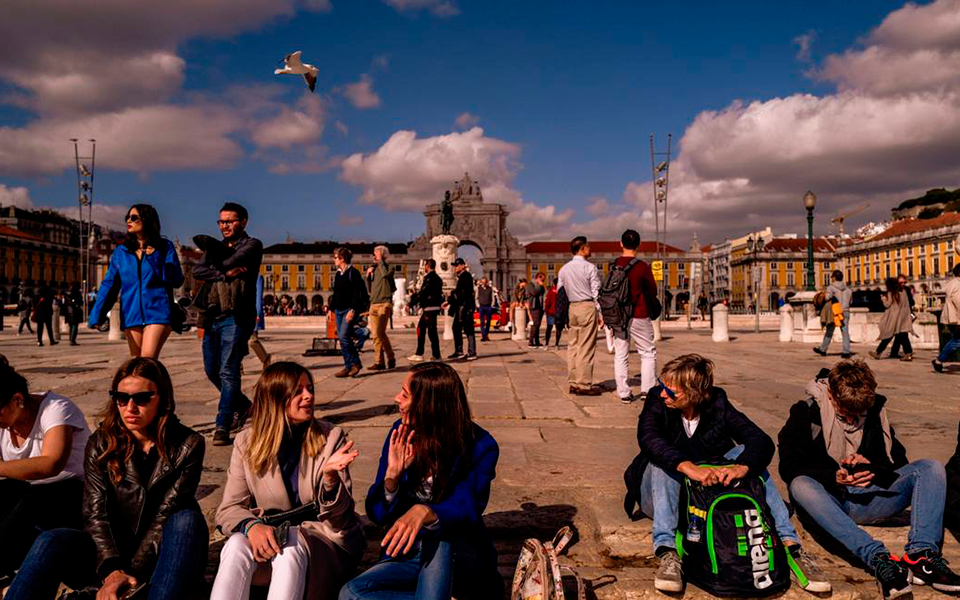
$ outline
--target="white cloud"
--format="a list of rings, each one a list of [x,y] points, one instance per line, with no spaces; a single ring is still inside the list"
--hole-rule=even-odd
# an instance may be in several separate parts
[[[462,113],[456,118],[455,123],[456,128],[463,130],[469,129],[479,124],[480,117],[467,112]]]
[[[595,197],[588,200],[586,211],[589,214],[595,217],[600,217],[609,214],[612,207],[607,199],[602,197]]]
[[[372,88],[373,80],[369,74],[363,74],[359,81],[343,86],[340,91],[356,109],[366,109],[379,107],[381,103],[381,99]]]
[[[347,125],[341,121],[338,120],[334,122],[334,126],[341,134],[345,136],[349,134],[349,129]]]
[[[383,0],[389,5],[393,7],[400,12],[410,12],[422,10],[427,10],[434,15],[440,17],[450,17],[460,14],[459,8],[452,2],[448,0]]]
[[[13,206],[26,209],[34,207],[33,203],[31,199],[29,190],[25,187],[9,187],[0,183],[0,205],[7,206]]]
[[[341,213],[338,219],[338,225],[342,227],[355,227],[363,225],[364,220],[362,215],[352,215],[345,213]]]
[[[325,111],[320,97],[310,93],[303,93],[295,108],[280,106],[280,112],[274,118],[261,122],[254,127],[251,136],[254,143],[260,148],[279,148],[287,151],[293,146],[317,143],[323,134]]]
[[[341,179],[363,188],[360,203],[378,205],[390,210],[420,211],[426,204],[438,202],[446,190],[467,171],[481,186],[485,200],[504,204],[511,212],[508,223],[512,232],[526,239],[547,237],[560,231],[573,218],[574,210],[558,210],[553,205],[540,206],[524,200],[512,184],[521,167],[519,160],[521,149],[517,144],[485,136],[483,129],[474,126],[471,130],[419,139],[414,131],[397,131],[377,150],[370,154],[355,154],[345,159],[341,166]]]
[[[809,31],[794,38],[793,42],[798,48],[796,58],[801,61],[806,62],[811,59],[812,45],[816,38],[816,33],[813,31]]]

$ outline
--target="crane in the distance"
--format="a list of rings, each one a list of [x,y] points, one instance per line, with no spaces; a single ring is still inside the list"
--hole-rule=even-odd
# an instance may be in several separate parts
[[[846,212],[838,213],[831,221],[831,223],[836,224],[838,227],[839,238],[843,238],[844,234],[844,223],[846,219],[861,212],[871,205],[868,203],[864,203]]]

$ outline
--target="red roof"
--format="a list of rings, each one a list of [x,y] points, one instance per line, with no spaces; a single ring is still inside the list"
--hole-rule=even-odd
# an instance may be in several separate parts
[[[777,252],[805,252],[808,248],[808,241],[804,238],[774,238],[763,247],[764,251]],[[824,238],[814,238],[814,252],[832,252],[834,248],[833,244],[828,240]]]
[[[931,219],[923,219],[909,218],[896,221],[889,227],[879,234],[866,240],[870,242],[924,231],[932,229],[936,229],[960,223],[960,213],[952,212],[948,212]]]
[[[542,241],[529,243],[525,246],[527,253],[562,253],[569,254],[570,250],[570,242],[562,241]],[[589,244],[593,252],[600,253],[622,253],[622,248],[619,241],[590,241]],[[641,242],[638,252],[642,254],[656,254],[656,242],[650,241],[645,242]],[[684,253],[685,251],[669,245],[662,244],[663,251],[669,253]]]
[[[43,240],[40,238],[31,234],[6,226],[0,224],[0,235],[4,235],[8,236],[17,237],[34,241],[38,241],[42,242]]]
[[[710,252],[712,249],[712,244],[709,244],[702,247],[701,248],[701,252],[706,253]]]

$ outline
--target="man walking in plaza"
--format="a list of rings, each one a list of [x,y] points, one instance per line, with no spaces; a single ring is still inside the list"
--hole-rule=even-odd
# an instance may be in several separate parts
[[[600,387],[594,384],[593,377],[598,326],[598,309],[597,302],[600,285],[600,280],[596,266],[587,260],[590,256],[590,247],[585,236],[577,236],[571,242],[570,247],[573,258],[562,267],[558,275],[558,289],[565,289],[569,302],[569,312],[568,371],[569,393],[576,395],[597,396],[603,392]]]
[[[481,279],[477,289],[477,302],[480,321],[481,337],[482,342],[489,341],[489,331],[492,319],[494,299],[494,292],[493,287],[489,284],[488,279],[485,277]]]
[[[617,393],[623,403],[630,403],[636,399],[645,400],[648,392],[656,383],[657,366],[656,368],[657,352],[654,340],[654,328],[648,313],[645,298],[657,296],[657,288],[651,267],[637,256],[641,235],[636,231],[628,228],[621,236],[622,255],[615,260],[614,267],[626,270],[630,302],[629,313],[631,317],[623,329],[617,328],[613,330],[613,342],[615,355],[614,369]],[[641,390],[639,396],[633,396],[628,381],[628,372],[631,343],[636,347],[641,358]]]
[[[449,296],[448,302],[444,304],[444,308],[449,308],[453,317],[453,331],[455,350],[448,358],[453,359],[464,358],[469,361],[477,360],[474,326],[475,294],[472,276],[468,270],[464,259],[458,257],[453,263],[457,276],[457,283],[455,288]],[[463,354],[463,336],[467,337],[467,354]]]
[[[425,274],[417,294],[417,303],[421,310],[421,314],[417,328],[417,348],[415,353],[407,358],[412,362],[422,362],[425,348],[425,338],[429,336],[433,361],[441,360],[440,345],[437,326],[437,321],[443,303],[442,280],[435,272],[436,264],[435,259],[426,259],[423,266]]]
[[[238,287],[238,301],[235,306],[223,310],[204,326],[202,349],[205,372],[208,378],[220,392],[220,397],[213,441],[214,446],[231,444],[230,430],[239,430],[245,421],[251,405],[250,400],[243,394],[241,384],[241,363],[248,350],[248,340],[256,325],[257,309],[256,291],[263,250],[261,241],[249,236],[245,230],[248,220],[247,210],[239,204],[228,202],[220,210],[218,224],[225,245],[233,251],[227,256],[214,259],[206,251],[202,261],[193,268],[193,276],[197,281],[235,283]]]
[[[850,304],[852,297],[852,292],[843,281],[843,272],[836,269],[832,274],[832,281],[826,290],[827,302],[834,300],[840,303],[842,311],[841,331],[842,335],[842,358],[846,359],[851,357],[849,328]],[[826,326],[825,334],[821,345],[812,349],[816,353],[825,357],[837,326],[832,319]]]
[[[30,316],[32,308],[32,303],[28,297],[21,292],[17,306],[17,312],[19,316],[18,336],[20,336],[25,325],[31,335],[34,333],[31,325]]]
[[[951,338],[944,346],[937,358],[932,361],[933,368],[938,372],[943,372],[943,362],[947,361],[950,357],[960,346],[960,262],[952,270],[952,276],[948,281],[945,287],[945,296],[941,318],[941,323],[947,325],[951,334]]]
[[[534,281],[527,286],[526,305],[531,322],[528,343],[528,347],[541,347],[540,338],[540,329],[544,312],[545,283],[546,277],[544,273],[540,272],[535,276]]]
[[[386,331],[392,313],[393,295],[396,289],[393,268],[388,264],[389,252],[388,248],[382,244],[374,248],[375,266],[368,267],[367,272],[368,278],[372,278],[370,290],[370,307],[368,319],[368,325],[372,333],[374,344],[374,363],[368,369],[376,371],[396,368],[396,361],[394,352]]]
[[[329,303],[329,308],[335,311],[338,337],[345,367],[333,375],[338,378],[357,377],[362,368],[358,352],[353,340],[355,327],[360,315],[368,309],[369,297],[363,277],[351,264],[353,251],[345,247],[339,247],[334,250],[334,262],[337,270],[334,281],[333,294]]]

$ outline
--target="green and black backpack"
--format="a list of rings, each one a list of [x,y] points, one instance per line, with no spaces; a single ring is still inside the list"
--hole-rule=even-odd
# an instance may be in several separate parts
[[[685,478],[684,491],[681,495],[677,534],[677,549],[681,558],[685,579],[715,596],[764,597],[784,591],[790,587],[790,558],[777,534],[765,497],[764,483],[762,477],[749,477],[727,485],[704,486]]]

